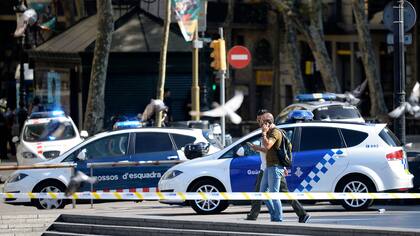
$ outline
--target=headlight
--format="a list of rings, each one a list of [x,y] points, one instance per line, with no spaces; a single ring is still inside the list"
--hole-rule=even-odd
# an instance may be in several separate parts
[[[23,158],[29,159],[33,158],[37,158],[37,155],[36,155],[31,152],[23,152],[22,154]]]
[[[169,171],[164,174],[161,179],[164,180],[166,180],[174,178],[179,175],[183,173],[182,171],[176,170],[171,170],[173,171]]]
[[[18,173],[13,175],[6,181],[9,183],[17,182],[23,179],[29,175],[22,173]]]

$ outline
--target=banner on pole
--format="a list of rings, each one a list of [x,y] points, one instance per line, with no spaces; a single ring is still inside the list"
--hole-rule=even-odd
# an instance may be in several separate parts
[[[198,25],[198,19],[200,11],[201,5],[201,0],[172,0],[172,3],[177,21],[182,33],[185,40],[188,41],[192,41],[194,33],[197,29]]]

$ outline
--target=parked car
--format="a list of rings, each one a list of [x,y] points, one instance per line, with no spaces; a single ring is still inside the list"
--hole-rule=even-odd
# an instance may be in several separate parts
[[[185,160],[187,160],[182,149],[186,144],[203,142],[208,143],[199,129],[147,128],[140,128],[138,129],[124,129],[100,133],[87,139],[59,157],[44,163],[48,164],[73,163],[78,164],[74,171],[81,171],[90,176],[89,163],[111,163],[133,161]],[[95,191],[157,191],[157,185],[160,178],[172,165],[167,164],[163,165],[119,167],[108,167],[93,169],[93,175],[99,181],[93,185]],[[5,182],[4,191],[13,193],[36,192],[64,192],[70,180],[72,168],[56,168],[54,169],[41,169],[19,170],[13,173],[9,179]],[[40,209],[48,209],[63,208],[67,202],[59,199],[6,199],[6,203],[23,204],[31,204]],[[216,152],[219,148],[209,145],[209,154]],[[82,187],[81,191],[90,191],[90,185]]]
[[[413,182],[413,189],[411,189],[411,191],[416,192],[420,192],[420,152],[416,151],[408,151],[407,153],[407,157],[409,169],[410,173],[411,173],[414,175]]]
[[[386,126],[386,124],[369,124],[361,123],[312,121],[281,124],[277,127],[285,130],[293,145],[293,154],[292,167],[288,169],[289,174],[286,178],[290,192],[376,192],[412,188],[412,182],[413,176],[408,171],[406,154],[397,139]],[[180,164],[169,169],[163,176],[159,182],[159,190],[163,192],[253,192],[261,161],[258,153],[248,147],[247,141],[260,146],[261,130],[256,130],[235,142],[221,151],[209,156]],[[228,207],[228,201],[212,200],[192,200],[186,202],[199,214],[219,213]],[[366,199],[350,200],[340,200],[343,207],[350,210],[366,209],[372,204],[372,200]],[[180,204],[185,204],[180,200],[164,200],[163,203]]]
[[[329,93],[324,94],[316,93],[314,94],[300,94],[296,96],[296,102],[284,108],[276,118],[274,123],[279,124],[285,122],[289,113],[296,110],[306,110],[312,112],[314,116],[314,120],[329,121],[338,121],[361,122],[365,122],[364,118],[361,115],[357,107],[346,102],[338,101],[335,100],[336,98],[335,94]]]
[[[72,119],[62,111],[53,111],[49,112],[33,112],[24,123],[20,137],[14,137],[12,141],[18,143],[16,156],[18,165],[29,165],[50,160],[56,158],[61,154],[83,141],[88,135],[86,131],[82,131],[79,133],[77,128]]]

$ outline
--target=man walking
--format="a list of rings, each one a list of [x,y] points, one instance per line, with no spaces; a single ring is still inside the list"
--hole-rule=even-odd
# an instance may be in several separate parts
[[[264,170],[266,167],[266,151],[264,147],[254,145],[250,148],[260,153],[261,161],[261,167],[260,172],[257,177],[255,188],[255,192],[258,192],[260,189],[261,180],[263,176]],[[291,204],[295,212],[299,218],[299,223],[306,223],[310,219],[310,215],[306,212],[298,200],[292,200]],[[251,209],[249,214],[247,214],[246,220],[256,220],[261,210],[261,204],[262,204],[261,200],[253,200],[251,203]],[[280,188],[280,192],[288,192],[288,189],[286,179],[287,173],[281,176]],[[264,114],[269,113],[267,110],[263,109],[257,113],[257,121],[260,126],[263,122]]]

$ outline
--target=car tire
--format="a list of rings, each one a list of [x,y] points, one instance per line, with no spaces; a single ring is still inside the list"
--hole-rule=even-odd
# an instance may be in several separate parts
[[[60,209],[64,208],[66,204],[66,200],[64,199],[34,199],[33,198],[32,203],[37,209],[45,210],[54,209]],[[64,184],[60,184],[52,181],[49,181],[36,185],[33,191],[35,193],[51,192],[58,193],[62,193],[66,190]]]
[[[193,209],[195,211],[199,214],[216,214],[221,212],[228,207],[228,201],[222,200],[190,200],[188,203]],[[218,182],[213,180],[200,180],[192,186],[190,192],[214,192],[212,193],[220,192],[224,192],[226,191],[222,185]]]
[[[350,192],[359,193],[376,192],[375,187],[371,180],[366,177],[362,177],[356,176],[358,177],[349,177],[341,180],[337,186],[336,192]],[[351,211],[360,210],[364,210],[369,208],[373,203],[373,199],[347,199],[345,200],[339,200],[340,204],[347,210],[353,210]]]

